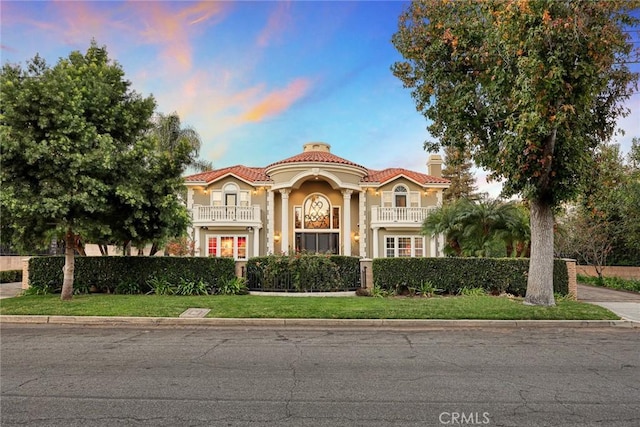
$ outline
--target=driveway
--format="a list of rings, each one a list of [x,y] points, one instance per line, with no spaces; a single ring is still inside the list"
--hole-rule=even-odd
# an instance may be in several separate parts
[[[18,295],[22,292],[21,282],[16,282],[12,283],[0,283],[0,299],[14,297]]]
[[[610,310],[625,319],[640,322],[640,294],[626,291],[620,291],[599,287],[578,284],[578,300],[582,302],[586,302],[601,306]]]

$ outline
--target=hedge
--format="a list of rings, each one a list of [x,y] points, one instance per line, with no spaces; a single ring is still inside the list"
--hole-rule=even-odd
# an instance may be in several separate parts
[[[404,288],[417,287],[422,283],[427,281],[437,288],[448,294],[456,294],[463,288],[483,288],[494,295],[505,292],[518,296],[524,296],[526,292],[529,259],[503,258],[499,259],[493,258],[379,258],[373,260],[373,269],[374,285],[384,290],[397,291]],[[565,261],[557,259],[554,262],[554,292],[564,295],[568,295],[568,274]]]
[[[22,270],[6,270],[4,271],[0,271],[0,283],[6,283],[21,282],[22,280]]]
[[[247,285],[250,290],[307,292],[311,291],[325,291],[354,290],[360,287],[360,263],[359,258],[346,256],[332,255],[297,254],[295,255],[275,255],[250,258],[247,263]]]
[[[229,280],[235,277],[235,261],[230,258],[176,257],[107,256],[98,256],[94,257],[75,257],[74,289],[88,289],[94,285],[99,292],[113,292],[120,283],[137,284],[142,293],[150,290],[148,280],[153,278],[162,279],[175,284],[182,279],[195,282],[202,281],[213,287],[217,287],[222,280]],[[62,255],[51,257],[32,257],[29,261],[29,283],[31,287],[58,290],[62,287],[64,259]]]

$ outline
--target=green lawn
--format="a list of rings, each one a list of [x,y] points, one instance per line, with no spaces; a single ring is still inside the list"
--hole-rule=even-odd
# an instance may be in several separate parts
[[[71,302],[62,302],[58,295],[24,296],[0,300],[0,315],[134,316],[141,317],[176,317],[188,308],[211,308],[208,317],[235,318],[314,318],[347,319],[494,319],[519,320],[533,319],[562,320],[618,320],[618,316],[603,308],[593,305],[572,301],[560,300],[555,307],[535,307],[523,305],[522,300],[504,297],[472,296],[422,298],[327,297],[228,296],[192,296],[120,295],[93,294],[74,296]]]

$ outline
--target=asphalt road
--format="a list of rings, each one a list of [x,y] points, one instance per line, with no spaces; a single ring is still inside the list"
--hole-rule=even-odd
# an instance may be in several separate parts
[[[640,426],[640,332],[632,328],[566,329],[471,329],[411,331],[290,329],[192,328],[154,329],[65,327],[3,324],[1,328],[0,378],[1,426],[110,426],[114,425],[185,426],[401,426],[478,425],[505,426]]]

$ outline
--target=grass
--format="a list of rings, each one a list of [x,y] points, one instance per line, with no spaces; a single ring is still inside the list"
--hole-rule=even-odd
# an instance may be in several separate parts
[[[582,275],[578,275],[576,280],[580,283],[588,284],[590,285],[604,287],[617,290],[623,290],[640,293],[640,280],[624,279],[616,277],[604,277],[600,279],[596,277]]]
[[[193,296],[123,295],[90,294],[74,296],[72,301],[62,302],[58,295],[33,295],[0,300],[0,315],[61,315],[84,316],[176,317],[188,308],[208,308],[212,310],[207,317],[234,318],[318,318],[341,319],[456,319],[553,320],[616,320],[620,318],[613,313],[597,306],[559,298],[555,307],[525,306],[520,298],[481,296],[468,296],[421,298],[326,297],[305,297],[301,298],[268,296]]]

